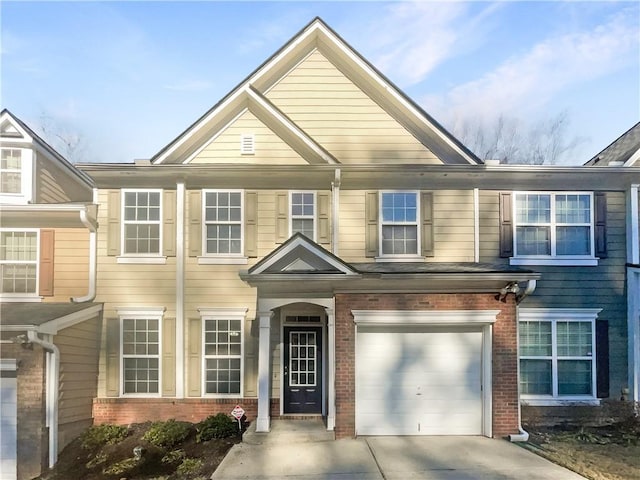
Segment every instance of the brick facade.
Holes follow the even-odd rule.
[[[46,426],[45,411],[46,406],[45,385],[45,352],[40,346],[31,344],[27,345],[21,345],[13,343],[8,343],[2,345],[2,359],[15,359],[18,365],[17,378],[17,480],[23,480],[30,479],[40,475],[48,466],[48,430]]]
[[[516,315],[514,296],[509,296],[504,303],[497,300],[494,294],[358,294],[336,294],[336,438],[353,437],[355,433],[355,327],[351,310],[501,310],[493,327],[492,377],[493,381],[493,436],[500,437],[518,432],[518,405]]]

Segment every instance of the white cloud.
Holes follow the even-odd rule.
[[[443,98],[427,98],[424,102],[430,110],[438,113],[444,121],[477,115],[487,116],[491,113],[515,112],[521,116],[535,113],[548,106],[555,96],[578,84],[601,77],[638,62],[638,48],[640,36],[637,18],[625,10],[589,31],[572,32],[548,38],[534,45],[523,55],[508,59],[494,70],[473,81],[455,87]]]

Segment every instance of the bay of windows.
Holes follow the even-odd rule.
[[[381,232],[380,239],[381,245],[380,252],[384,255],[418,255],[418,196],[417,192],[381,192],[380,199],[380,226]]]
[[[205,253],[216,255],[240,255],[242,251],[242,191],[208,191],[204,190],[204,194]]]

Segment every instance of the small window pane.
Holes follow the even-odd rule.
[[[589,322],[557,322],[557,340],[558,356],[592,356],[592,324]]]
[[[382,227],[382,250],[383,254],[417,254],[417,226],[399,226],[387,225]]]
[[[521,393],[527,394],[552,395],[552,379],[551,370],[552,364],[551,360],[539,360],[523,359],[520,361]]]
[[[559,226],[556,230],[556,255],[588,255],[591,253],[590,242],[590,227],[586,226],[579,226],[575,227],[565,226]]]
[[[517,241],[516,246],[518,255],[551,255],[551,250],[550,227],[525,226],[527,227],[517,227],[516,232]]]
[[[592,395],[592,362],[589,360],[580,361],[568,360],[558,360],[558,395]]]
[[[520,356],[552,356],[552,334],[551,330],[552,326],[551,322],[520,322],[519,329]]]

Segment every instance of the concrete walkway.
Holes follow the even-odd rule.
[[[234,446],[212,476],[212,480],[271,480],[275,479],[294,480],[418,480],[585,480],[580,476],[556,465],[522,448],[503,440],[490,439],[483,437],[459,437],[451,436],[429,437],[364,437],[334,441],[330,432],[326,432],[321,422],[276,420],[272,422],[272,431],[268,434],[245,433],[244,442]]]

